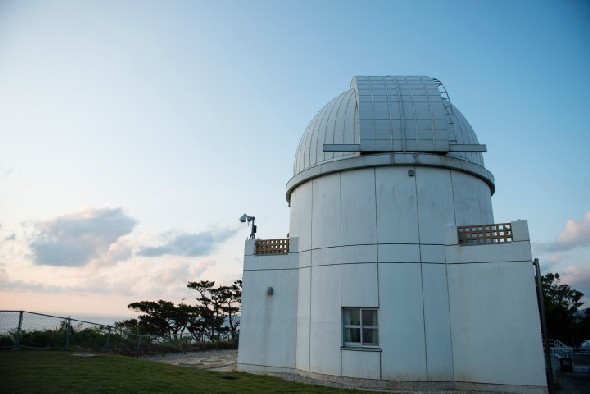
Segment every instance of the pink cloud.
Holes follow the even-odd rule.
[[[35,233],[29,244],[32,251],[34,263],[38,265],[61,266],[68,266],[73,267],[86,265],[96,258],[109,253],[109,247],[123,236],[130,233],[138,222],[131,217],[125,214],[122,208],[100,207],[102,208],[90,208],[48,219],[35,222]]]
[[[564,228],[552,243],[548,244],[546,248],[551,251],[565,251],[588,245],[590,245],[590,211],[587,211],[581,220],[574,220],[572,219],[568,220]]]

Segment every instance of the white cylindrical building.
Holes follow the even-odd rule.
[[[491,197],[494,191],[494,177],[484,166],[482,154],[485,149],[462,114],[452,105],[441,82],[431,77],[353,77],[350,89],[334,98],[315,116],[305,132],[296,153],[293,177],[287,184],[287,199],[290,205],[290,237],[294,245],[282,261],[277,255],[271,265],[248,244],[245,259],[242,334],[238,364],[244,370],[287,370],[330,379],[339,378],[378,383],[383,387],[460,388],[495,388],[502,391],[546,392],[540,331],[526,223],[494,225]],[[278,345],[271,334],[256,339],[256,321],[284,327]],[[462,244],[458,237],[464,226],[475,226],[478,239]],[[258,288],[276,287],[276,297],[257,299]],[[507,226],[509,238],[498,238],[501,226]],[[267,318],[270,313],[282,315],[274,324]],[[254,354],[255,345],[267,349]]]

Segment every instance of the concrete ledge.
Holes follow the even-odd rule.
[[[548,390],[546,386],[534,386],[530,385],[522,386],[482,383],[462,382],[456,382],[456,389],[462,392],[472,392],[476,391],[480,393],[503,393],[526,394],[548,394]]]
[[[539,394],[549,394],[546,386],[523,386],[467,382],[437,381],[395,381],[372,379],[368,379],[340,376],[335,376],[303,371],[295,369],[254,366],[243,364],[238,364],[238,370],[248,372],[266,373],[271,375],[274,373],[291,373],[316,380],[320,382],[327,382],[343,384],[354,386],[353,388],[404,391],[414,392],[443,391],[453,391],[461,393],[477,392],[482,394],[489,393]],[[252,367],[252,370],[245,369]]]
[[[445,247],[446,259],[447,264],[468,263],[505,262],[510,261],[525,262],[523,261],[532,262],[531,246],[529,241],[523,241],[519,242],[513,242],[493,244],[473,245],[459,246],[461,245],[448,245]]]
[[[254,256],[255,254],[256,246],[255,244],[256,240],[254,239],[247,239],[245,241],[244,256]]]
[[[347,158],[338,157],[331,161],[324,162],[307,169],[296,175],[288,181],[287,186],[286,201],[290,202],[291,194],[296,187],[303,183],[320,176],[341,171],[371,167],[388,166],[424,166],[458,170],[475,176],[485,181],[490,188],[493,196],[495,189],[495,181],[493,175],[486,169],[476,164],[460,159],[449,156],[442,156],[434,154],[413,152],[411,153],[389,153],[354,156]]]
[[[243,363],[237,363],[237,367],[238,371],[242,372],[259,373],[265,374],[282,373],[292,373],[296,374],[297,370],[293,368],[287,367],[275,367],[258,365]]]
[[[274,270],[298,269],[299,265],[297,253],[289,253],[289,254],[252,256],[245,256],[244,261],[244,271]]]
[[[331,265],[335,263],[340,264],[375,262],[377,261],[377,244],[362,244],[358,245],[343,246],[328,248],[320,248],[311,250],[312,256],[312,261],[326,261],[331,263],[326,265]],[[316,263],[313,265],[322,265]]]
[[[420,245],[420,256],[422,262],[433,263],[440,263],[444,264],[446,262],[445,247],[444,245]]]
[[[445,245],[449,246],[452,245],[458,245],[459,241],[458,240],[458,233],[457,226],[445,226],[443,230],[444,231],[444,235]]]
[[[420,262],[420,253],[419,244],[378,244],[378,250],[379,262]]]
[[[528,228],[528,224],[526,220],[518,220],[516,221],[512,221],[511,224],[513,236],[513,242],[526,241],[530,241],[530,237]]]

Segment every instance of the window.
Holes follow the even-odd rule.
[[[357,347],[376,347],[379,345],[378,336],[378,313],[377,309],[363,308],[343,308],[343,326],[344,346]]]

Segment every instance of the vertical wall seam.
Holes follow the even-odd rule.
[[[377,307],[380,307],[380,294],[379,271],[379,242],[378,219],[378,213],[377,190],[377,169],[373,167],[374,177],[374,187],[375,209],[375,232],[376,240],[375,238],[376,255],[376,259],[377,291]]]
[[[481,224],[484,224],[484,217],[482,208],[481,203],[481,189],[479,184],[476,184],[475,186],[475,190],[477,197],[477,202],[480,221]],[[494,221],[490,222],[493,223],[493,222]]]
[[[428,380],[428,354],[427,347],[426,328],[425,309],[424,288],[424,284],[423,265],[421,253],[421,243],[420,220],[419,195],[418,193],[417,184],[418,173],[415,166],[413,166],[415,175],[414,179],[416,198],[417,219],[418,235],[418,246],[420,266],[421,281],[422,299],[423,328],[424,344],[425,367],[426,371],[426,380]]]
[[[342,275],[342,266],[339,264],[338,268],[340,275],[340,313],[340,346],[344,345],[344,319],[343,306]],[[341,222],[342,220],[342,188],[341,171],[338,174],[339,193],[338,214],[339,228],[342,228]],[[344,351],[340,350],[339,357],[339,375],[342,376],[343,366],[343,352]]]
[[[448,269],[446,257],[446,245],[445,248],[445,273],[447,296],[449,312],[449,337],[451,348],[451,366],[453,378],[453,382],[455,380],[454,365],[453,347],[452,336],[452,330],[451,326],[452,324],[452,320],[450,314],[450,291],[448,281]],[[453,171],[449,170],[451,183],[453,210],[455,226],[459,225],[458,224],[457,217],[457,209],[455,197],[454,184],[454,180]]]
[[[311,371],[311,331],[312,309],[313,275],[313,228],[314,194],[314,185],[315,181],[311,181],[311,206],[310,229],[310,268],[309,291],[309,307],[308,330],[308,366],[307,364],[308,371]]]
[[[424,345],[425,362],[426,372],[426,379],[428,382],[429,378],[428,357],[428,346],[426,330],[425,304],[424,287],[424,281],[423,264],[421,254],[421,250],[419,251],[420,261],[421,284],[422,294],[422,305],[423,323]]]
[[[377,291],[377,307],[380,312],[380,290],[379,267],[379,242],[378,219],[378,214],[377,185],[377,168],[373,168],[374,174],[374,187],[375,209],[375,235],[376,237],[375,241],[376,253],[376,269]],[[382,381],[382,355],[383,354],[379,353],[379,377]],[[380,317],[378,321],[379,344],[381,344],[381,332],[382,334],[381,323],[382,319]]]
[[[449,171],[451,185],[452,197],[453,211],[454,221],[454,225],[456,226],[458,225],[457,218],[457,209],[455,197],[454,184],[454,180],[453,173],[451,170],[447,170]]]
[[[446,253],[447,246],[445,246],[445,275],[447,291],[448,306],[449,324],[449,337],[451,349],[451,366],[453,383],[455,381],[454,358],[453,334],[452,336],[453,331],[452,329],[453,321],[451,311],[450,290],[449,286],[448,273],[448,267]]]

